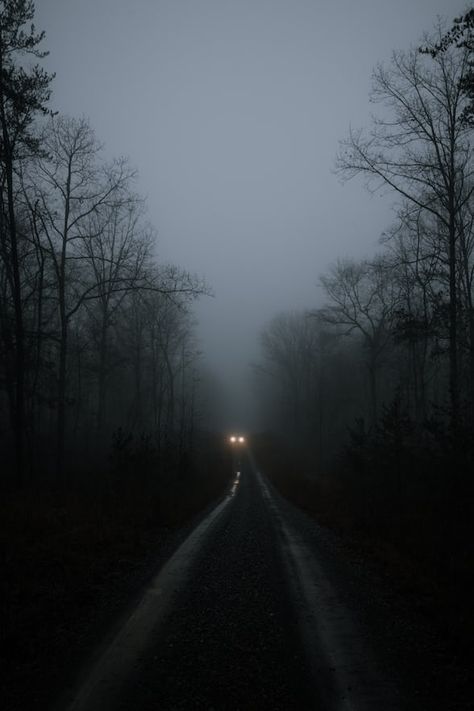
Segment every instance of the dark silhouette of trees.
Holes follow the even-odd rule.
[[[459,87],[469,100],[462,113],[462,119],[468,123],[472,124],[474,117],[474,72],[472,66],[472,54],[474,50],[474,9],[471,8],[468,12],[454,19],[452,27],[448,30],[434,46],[430,45],[420,48],[420,51],[433,57],[448,50],[453,47],[462,48],[466,49],[469,53],[470,64],[466,73],[460,80]]]
[[[261,336],[261,359],[255,366],[255,385],[261,401],[266,422],[289,443],[303,448],[308,447],[317,454],[318,464],[322,467],[323,461],[329,459],[341,425],[341,413],[346,414],[344,403],[353,402],[349,384],[343,374],[346,354],[339,346],[339,333],[334,331],[313,311],[280,313],[263,330]],[[356,379],[351,378],[353,384]]]
[[[22,483],[26,460],[29,476],[37,481],[55,471],[55,485],[68,485],[77,452],[82,453],[82,468],[104,466],[114,430],[122,428],[125,440],[147,441],[147,452],[177,451],[169,465],[178,469],[191,449],[198,415],[199,353],[195,343],[192,300],[210,292],[204,282],[173,265],[159,265],[155,252],[156,232],[147,221],[144,200],[134,191],[136,172],[126,159],[107,160],[88,120],[50,114],[47,109],[52,76],[35,65],[27,71],[21,62],[22,54],[41,59],[46,54],[38,48],[45,34],[24,27],[34,18],[34,3],[21,0],[0,2],[0,431],[8,475],[14,459],[17,485]]]
[[[19,482],[23,479],[24,460],[25,410],[25,380],[26,344],[24,320],[24,285],[22,281],[22,263],[23,245],[16,200],[16,190],[15,171],[18,161],[26,155],[39,152],[40,143],[35,130],[34,118],[39,114],[46,114],[52,77],[38,63],[26,70],[21,61],[24,55],[40,59],[47,55],[39,49],[45,33],[37,33],[32,25],[28,28],[24,27],[34,18],[34,3],[30,0],[6,1],[0,4],[0,227],[3,296],[1,321],[3,346],[7,378],[10,416],[15,439],[16,476]]]
[[[341,327],[343,333],[349,335],[355,330],[362,336],[365,350],[367,354],[366,363],[369,378],[371,423],[376,423],[378,408],[378,389],[377,384],[381,361],[390,341],[394,312],[397,308],[399,300],[398,286],[392,278],[391,268],[382,257],[372,262],[362,261],[339,260],[329,274],[321,277],[321,282],[329,299],[329,306],[320,312],[320,317],[327,323]]]
[[[70,323],[75,314],[88,300],[98,298],[103,282],[92,281],[83,264],[86,252],[94,249],[92,242],[106,242],[105,227],[118,211],[130,202],[130,184],[134,173],[122,159],[109,166],[103,165],[98,161],[100,147],[87,121],[54,116],[43,134],[44,156],[37,157],[33,170],[32,198],[36,211],[35,220],[41,223],[41,232],[44,242],[43,248],[53,265],[59,327],[56,466],[58,479],[63,476],[67,409],[66,408],[67,369]],[[102,290],[110,279],[108,274]]]
[[[279,382],[279,395],[285,418],[286,425],[291,431],[294,436],[298,437],[306,427],[307,420],[312,420],[312,414],[309,406],[308,397],[312,387],[312,383],[314,376],[314,355],[317,345],[317,331],[314,320],[304,313],[284,313],[275,317],[263,331],[261,335],[262,353],[265,365],[263,366],[266,373]]]
[[[110,343],[111,331],[114,320],[118,316],[125,299],[130,292],[150,283],[147,277],[151,256],[153,234],[151,230],[141,224],[144,203],[130,193],[129,199],[122,204],[104,207],[100,212],[91,214],[87,231],[91,235],[98,235],[94,240],[89,237],[81,241],[81,248],[84,258],[84,265],[89,275],[87,283],[90,289],[85,302],[89,317],[94,324],[93,330],[98,358],[98,371],[97,436],[102,435],[107,414],[108,375],[110,367]]]
[[[391,277],[398,285],[398,301],[392,317],[393,346],[401,346],[405,356],[406,369],[403,388],[408,409],[416,422],[423,423],[429,412],[429,395],[434,398],[435,394],[430,384],[440,367],[443,345],[448,339],[448,334],[443,296],[446,289],[446,269],[439,247],[436,230],[432,231],[429,217],[418,208],[408,207],[400,212],[398,221],[385,236],[384,242],[388,252],[386,260],[392,272]]]
[[[464,229],[466,212],[471,202],[474,189],[471,146],[469,138],[470,128],[462,118],[467,100],[461,88],[470,68],[470,53],[467,47],[448,47],[442,52],[437,52],[436,48],[443,36],[440,28],[435,37],[426,39],[425,46],[432,50],[431,55],[423,55],[415,49],[408,52],[394,52],[389,66],[379,65],[373,73],[372,101],[383,106],[383,112],[374,117],[370,131],[351,131],[348,139],[342,142],[337,162],[339,173],[346,178],[361,174],[367,177],[368,183],[375,190],[387,186],[435,219],[439,241],[445,255],[448,272],[449,296],[447,305],[449,316],[449,334],[450,394],[453,423],[457,420],[460,400],[459,347],[459,330],[460,326],[458,273],[460,242]]]
[[[320,277],[326,303],[318,310],[278,315],[263,331],[257,381],[269,426],[279,437],[261,438],[261,451],[281,491],[337,527],[395,547],[440,583],[449,598],[457,604],[460,589],[469,591],[463,607],[466,611],[472,596],[472,568],[465,554],[466,541],[472,539],[474,438],[474,182],[472,144],[472,26],[474,14],[470,10],[446,34],[438,26],[436,34],[424,40],[422,51],[396,52],[389,63],[375,68],[372,98],[381,108],[368,130],[352,131],[341,145],[336,167],[344,179],[362,174],[371,190],[388,189],[397,197],[395,222],[381,237],[379,254],[371,259],[340,259]]]

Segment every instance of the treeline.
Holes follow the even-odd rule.
[[[331,500],[335,514],[349,519],[368,532],[380,534],[437,565],[443,557],[470,575],[468,560],[473,498],[474,430],[474,168],[472,146],[474,76],[472,72],[474,12],[457,19],[449,32],[441,27],[418,48],[393,54],[390,62],[374,69],[372,100],[380,109],[367,130],[352,131],[342,143],[336,165],[343,179],[362,174],[371,190],[391,191],[397,198],[395,223],[382,235],[380,252],[371,259],[339,259],[320,280],[326,303],[323,308],[279,315],[262,331],[262,357],[257,373],[263,403],[273,430],[285,433],[287,441],[306,453],[305,464],[301,466],[298,495],[302,503],[323,506]]]
[[[166,457],[169,466],[183,467],[192,447],[198,407],[198,351],[194,335],[191,302],[209,290],[202,281],[175,266],[163,265],[156,259],[156,230],[148,223],[144,201],[136,191],[136,172],[124,157],[109,161],[88,120],[53,114],[49,108],[53,76],[41,67],[43,35],[33,28],[34,4],[27,0],[0,2],[0,445],[2,452],[2,482],[20,486],[33,480],[64,482],[70,474],[100,460],[104,465],[115,432],[114,462],[124,449],[152,448],[156,458]]]

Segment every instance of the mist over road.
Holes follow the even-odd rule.
[[[103,650],[66,706],[71,711],[147,709],[318,709],[322,711],[367,710],[401,711],[418,708],[403,694],[371,647],[356,610],[351,609],[340,572],[321,547],[321,529],[309,518],[280,497],[258,471],[250,452],[244,450],[234,458],[235,478],[231,493],[204,519],[154,579],[138,605],[109,644]]]

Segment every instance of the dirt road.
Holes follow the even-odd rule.
[[[390,634],[372,608],[384,608],[379,599],[371,606],[363,584],[348,573],[343,562],[339,561],[326,531],[278,495],[257,468],[250,452],[244,450],[235,459],[235,478],[231,493],[200,523],[145,590],[140,603],[129,613],[111,638],[105,641],[73,690],[61,702],[60,708],[72,711],[214,709],[244,710],[397,711],[417,711],[426,708],[412,679],[407,681],[393,662]]]

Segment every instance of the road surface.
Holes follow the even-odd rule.
[[[256,466],[250,452],[243,448],[235,460],[235,477],[231,492],[201,522],[152,581],[137,604],[97,652],[74,687],[60,703],[63,711],[152,711],[176,711],[180,709],[231,710],[408,711],[419,709],[411,692],[407,692],[364,627],[364,615],[326,549],[322,531],[312,520],[278,496]]]

